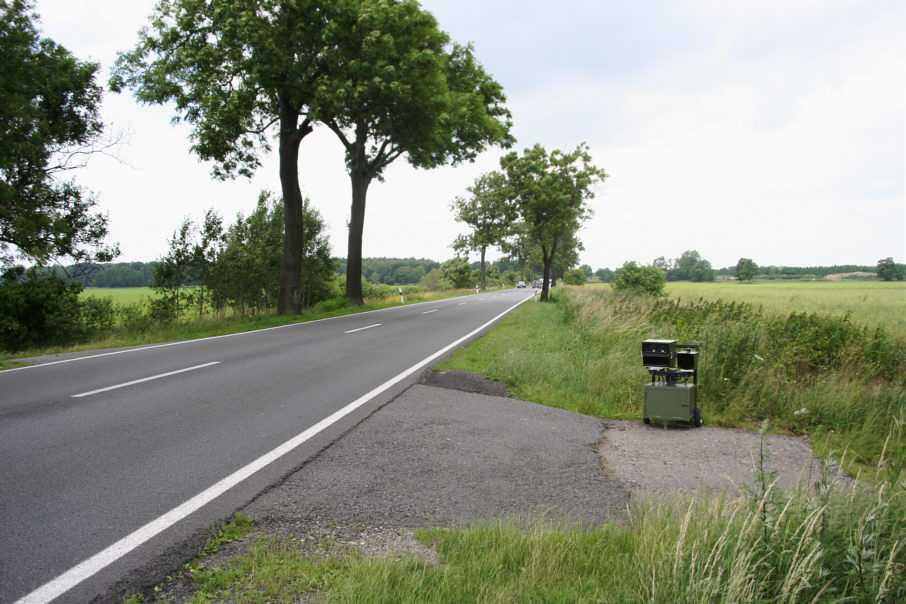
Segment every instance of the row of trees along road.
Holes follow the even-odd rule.
[[[549,153],[540,145],[525,149],[521,155],[516,152],[507,153],[500,160],[501,170],[481,175],[468,190],[471,195],[468,199],[458,198],[451,204],[457,220],[466,223],[471,230],[468,235],[460,236],[453,244],[456,250],[479,251],[481,259],[481,287],[485,287],[485,256],[488,246],[497,245],[522,266],[535,254],[540,255],[543,283],[540,300],[547,300],[555,258],[568,258],[567,268],[574,265],[582,248],[577,236],[579,227],[593,213],[586,201],[593,197],[593,187],[607,177],[603,170],[593,165],[587,144],[582,143],[570,152],[555,150]]]
[[[404,155],[412,166],[425,168],[471,160],[490,144],[512,145],[510,114],[501,88],[474,58],[471,46],[452,43],[431,15],[414,0],[171,0],[159,3],[136,48],[119,55],[110,84],[116,92],[130,87],[142,103],[175,103],[178,118],[194,126],[192,150],[201,158],[215,162],[214,177],[250,176],[260,165],[260,152],[270,150],[272,133],[277,139],[286,236],[280,272],[279,313],[300,312],[303,294],[301,281],[303,203],[299,180],[299,145],[318,123],[326,125],[344,145],[352,192],[347,261],[346,297],[354,304],[362,304],[361,277],[362,234],[368,185],[391,163]]]

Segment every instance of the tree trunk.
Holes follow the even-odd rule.
[[[352,201],[350,215],[347,255],[346,296],[351,305],[363,305],[362,284],[362,243],[367,190],[371,180],[374,174],[366,159],[367,129],[361,124],[357,124],[355,142],[348,148],[349,168],[352,192]]]
[[[543,262],[543,270],[542,274],[543,276],[541,293],[539,297],[539,301],[547,301],[549,296],[551,261],[546,259]]]
[[[360,305],[364,304],[362,290],[362,244],[365,208],[368,183],[367,177],[358,170],[351,169],[352,199],[349,228],[347,260],[346,289],[346,296],[349,302],[354,305]]]
[[[480,268],[480,288],[482,291],[486,290],[486,265],[485,263],[486,247],[482,245],[481,249]]]
[[[543,277],[542,290],[538,301],[547,301],[549,297],[550,281],[554,256],[558,242],[555,240],[550,249],[549,253],[545,245],[541,245],[543,269]]]
[[[298,114],[289,109],[285,103],[281,103],[280,119],[279,166],[282,193],[284,205],[284,241],[278,297],[278,314],[299,314],[301,310],[301,273],[303,246],[303,209],[302,196],[299,184],[298,159],[299,146],[303,137],[311,131],[310,127],[301,131],[297,128]]]

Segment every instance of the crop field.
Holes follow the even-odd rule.
[[[114,304],[118,305],[136,303],[140,302],[143,298],[154,295],[153,289],[146,287],[131,287],[129,288],[87,288],[83,291],[82,296],[89,296],[101,298],[112,298]]]
[[[682,282],[667,283],[668,296],[687,302],[703,298],[710,300],[718,299],[747,302],[761,307],[768,313],[804,312],[839,317],[849,313],[852,321],[857,324],[871,326],[883,326],[897,338],[906,338],[906,282],[823,280],[819,281],[778,281],[749,283],[729,282],[700,283]]]

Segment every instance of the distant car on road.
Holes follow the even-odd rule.
[[[526,288],[526,282],[522,281],[519,281],[517,284],[517,288]]]
[[[543,286],[542,280],[534,280],[532,283],[532,287],[535,288],[541,289]]]

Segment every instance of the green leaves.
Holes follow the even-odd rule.
[[[525,149],[521,157],[515,151],[501,158],[500,165],[507,179],[507,195],[524,224],[524,230],[530,241],[540,246],[545,276],[541,299],[546,300],[551,267],[558,248],[576,250],[580,245],[574,237],[582,223],[593,214],[586,201],[594,196],[593,187],[608,176],[603,170],[593,165],[587,144],[582,143],[570,152],[555,150],[549,154],[544,148],[537,144],[533,148]]]
[[[61,180],[59,174],[84,165],[84,158],[93,154],[104,127],[98,116],[102,89],[95,83],[96,63],[78,61],[64,48],[50,39],[40,38],[31,2],[23,0],[0,0],[0,124],[0,262],[8,264],[18,254],[42,264],[56,257],[69,256],[78,261],[93,259],[108,260],[117,254],[116,247],[106,248],[102,244],[107,231],[107,217],[92,213],[96,199],[74,183]]]
[[[634,261],[629,261],[624,264],[616,276],[612,284],[613,288],[618,291],[626,291],[647,294],[659,297],[666,297],[666,273],[654,265],[640,266]]]
[[[131,87],[141,102],[176,104],[176,120],[193,124],[193,151],[201,158],[215,162],[214,175],[219,178],[251,175],[260,165],[259,152],[270,149],[269,133],[279,136],[281,185],[286,203],[286,258],[299,259],[301,244],[289,235],[301,201],[298,180],[298,146],[318,120],[328,126],[346,147],[353,192],[353,215],[350,221],[350,283],[358,285],[365,197],[372,178],[380,178],[384,168],[404,154],[412,165],[426,168],[473,159],[487,144],[511,144],[509,116],[500,85],[493,81],[473,58],[471,47],[452,45],[433,17],[414,0],[165,0],[157,6],[149,29],[142,31],[137,47],[119,56],[109,84],[115,90]],[[299,285],[287,276],[295,272],[292,265],[282,266],[281,309],[288,310]],[[361,303],[361,295],[353,292],[349,299]]]
[[[741,281],[750,281],[758,275],[758,266],[752,259],[746,258],[740,258],[734,270],[735,276]]]
[[[295,126],[299,115],[308,114],[313,95],[313,83],[319,64],[321,17],[325,3],[311,2],[278,3],[273,0],[171,0],[157,5],[150,28],[143,29],[136,48],[119,55],[109,83],[114,92],[131,87],[139,100],[146,103],[174,103],[177,110],[175,120],[193,124],[193,151],[203,159],[215,161],[214,175],[219,178],[251,175],[260,165],[257,153],[271,149],[268,136],[282,114]]]
[[[479,176],[473,185],[466,189],[473,195],[467,199],[457,197],[451,205],[456,220],[470,226],[472,231],[463,241],[464,247],[472,251],[499,244],[511,231],[511,227],[516,218],[514,206],[506,199],[506,179],[501,172],[490,172]]]

